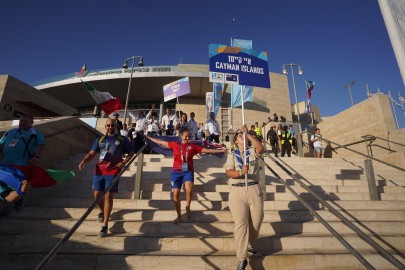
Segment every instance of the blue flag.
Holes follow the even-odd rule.
[[[231,108],[237,107],[242,105],[242,101],[241,90],[241,88],[243,92],[244,102],[251,101],[253,101],[253,87],[251,86],[236,85],[232,85],[231,90]]]

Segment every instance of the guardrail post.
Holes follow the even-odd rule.
[[[137,167],[135,181],[134,195],[134,199],[141,199],[140,196],[141,185],[143,169],[143,164],[144,154],[142,153],[140,153],[137,158]]]
[[[372,160],[368,159],[365,159],[367,160],[364,160],[365,165],[365,169],[367,177],[368,187],[370,196],[370,200],[375,201],[380,200],[375,180],[375,176],[373,168]]]
[[[263,201],[266,201],[267,199],[266,189],[265,174],[265,164],[263,159],[260,158],[256,160],[259,162],[259,183],[261,191],[262,191]]]
[[[301,134],[297,136],[297,143],[298,153],[299,157],[304,157],[303,148],[302,140],[302,136]]]

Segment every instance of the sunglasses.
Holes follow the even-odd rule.
[[[107,127],[115,127],[115,124],[106,124]]]

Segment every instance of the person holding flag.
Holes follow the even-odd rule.
[[[190,218],[192,214],[190,209],[193,192],[194,175],[193,158],[195,154],[205,153],[209,154],[222,153],[228,153],[228,148],[218,149],[208,149],[192,143],[190,143],[190,129],[186,126],[180,129],[180,135],[181,141],[165,141],[146,135],[145,138],[159,145],[173,150],[173,165],[171,173],[171,184],[173,195],[173,200],[177,215],[176,219],[173,221],[176,225],[182,222],[181,214],[180,191],[183,184],[184,184],[186,195],[186,209],[187,217]]]
[[[234,234],[236,245],[236,254],[239,261],[237,269],[244,270],[247,264],[247,259],[248,253],[253,254],[258,253],[253,247],[258,237],[260,228],[264,217],[262,193],[259,184],[259,165],[258,158],[262,155],[264,150],[263,146],[259,140],[247,132],[247,126],[243,125],[240,130],[235,133],[234,140],[235,149],[228,157],[225,166],[227,176],[231,187],[229,195],[229,207],[234,223]],[[252,145],[244,149],[244,140],[249,140]],[[244,179],[247,174],[247,181]]]

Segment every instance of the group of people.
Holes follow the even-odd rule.
[[[263,147],[259,139],[248,132],[247,126],[243,126],[234,136],[235,151],[226,156],[225,172],[230,182],[229,206],[235,224],[234,232],[238,262],[238,269],[246,269],[248,254],[257,253],[253,246],[258,237],[260,228],[263,218],[263,201],[258,176],[259,165],[258,159],[263,152]],[[108,118],[105,123],[106,134],[95,140],[90,150],[78,165],[79,170],[83,170],[88,162],[95,158],[99,159],[95,166],[92,187],[94,199],[98,199],[108,189],[104,197],[98,205],[100,211],[97,217],[102,226],[98,236],[105,237],[108,233],[108,224],[113,207],[113,195],[118,192],[119,183],[118,176],[134,155],[135,149],[128,137],[121,135],[121,131],[125,126],[116,119]],[[181,188],[184,187],[186,194],[186,215],[189,219],[192,215],[191,206],[194,183],[194,176],[193,155],[203,153],[229,153],[229,148],[209,149],[190,143],[192,137],[192,127],[188,124],[183,124],[179,131],[180,140],[175,142],[167,142],[159,139],[159,137],[147,132],[144,137],[164,147],[172,149],[174,154],[172,171],[170,177],[176,216],[173,222],[177,224],[182,223],[180,196]],[[23,116],[20,120],[19,128],[10,129],[0,141],[4,145],[3,156],[3,162],[8,164],[29,165],[34,165],[43,154],[45,142],[43,134],[37,129],[33,127],[33,116]],[[23,193],[30,191],[30,183],[25,179],[21,179],[21,191],[14,190],[0,180],[0,200],[14,202],[16,209],[20,210],[23,205]],[[207,137],[215,141],[219,139],[219,126],[212,113],[210,119],[205,126],[208,132]],[[247,140],[247,148],[244,148],[244,140]],[[186,123],[185,119],[181,119],[180,123]],[[170,112],[166,116],[169,120]]]
[[[278,126],[273,125],[267,133],[267,141],[269,141],[276,158],[278,157],[278,153],[281,153],[281,157],[284,157],[286,153],[288,157],[291,157],[291,153],[296,154],[297,152],[296,145],[297,147],[295,133],[292,125],[287,126],[287,125],[282,126],[280,123]]]
[[[230,180],[231,188],[229,198],[229,205],[232,216],[235,223],[234,232],[236,244],[236,252],[238,260],[238,269],[244,270],[247,265],[247,255],[257,253],[253,246],[258,237],[260,228],[263,218],[263,201],[258,176],[259,164],[257,160],[263,152],[263,147],[260,140],[248,133],[247,127],[243,126],[234,136],[235,150],[227,156],[225,171]],[[194,172],[193,159],[194,155],[202,153],[228,153],[229,149],[225,148],[219,149],[209,149],[190,143],[192,133],[189,125],[183,125],[179,131],[180,141],[170,142],[161,140],[156,136],[145,134],[145,138],[163,147],[173,149],[173,164],[170,176],[174,207],[177,215],[173,221],[176,225],[182,222],[180,195],[182,186],[186,193],[186,204],[185,208],[187,218],[191,218],[192,214],[191,207],[194,185]],[[93,191],[95,199],[99,198],[103,191],[109,188],[121,169],[127,164],[134,154],[134,148],[127,137],[118,135],[116,131],[117,123],[115,119],[107,119],[105,126],[107,134],[95,140],[90,151],[79,164],[79,169],[83,170],[86,164],[98,155],[98,161],[94,172],[93,183]],[[118,192],[119,180],[108,191],[104,199],[100,201],[98,219],[102,226],[98,237],[107,237],[109,218],[112,210],[114,193]],[[216,120],[212,118],[207,129],[212,132],[214,141],[216,136],[213,131],[218,130]],[[244,149],[244,139],[249,141],[248,148]]]
[[[219,123],[215,118],[215,114],[211,111],[209,120],[205,124],[196,122],[194,112],[190,112],[189,119],[187,114],[181,111],[177,111],[173,114],[171,107],[167,107],[165,111],[166,113],[159,122],[157,113],[153,104],[151,110],[145,115],[143,111],[139,111],[137,116],[130,112],[129,115],[134,121],[129,127],[124,123],[123,125],[119,118],[119,113],[113,113],[116,124],[116,133],[121,135],[127,137],[134,147],[134,151],[137,152],[144,146],[144,135],[153,136],[180,136],[180,132],[183,127],[187,127],[190,131],[190,140],[207,140],[210,142],[214,141],[214,142],[219,143],[220,133],[221,135]],[[153,153],[149,148],[144,153]]]

